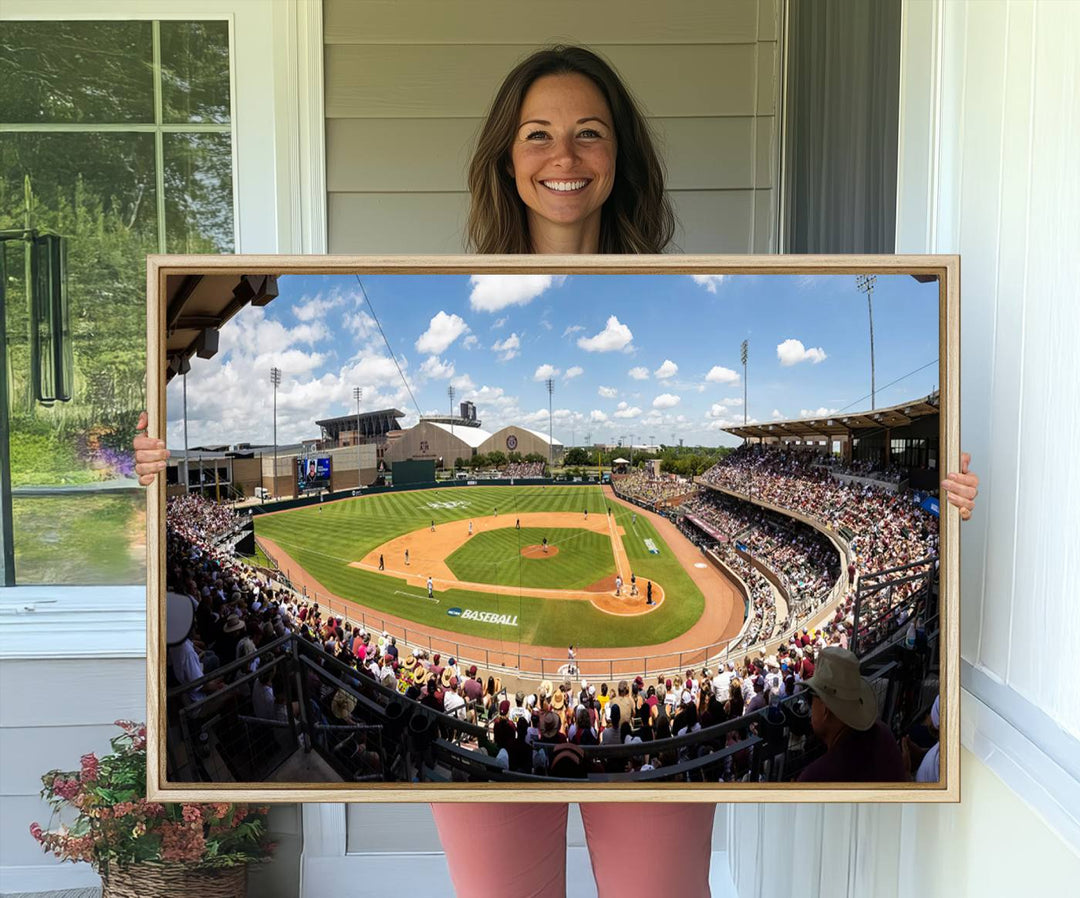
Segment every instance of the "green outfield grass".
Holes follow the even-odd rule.
[[[610,539],[607,535],[580,529],[554,529],[524,528],[520,530],[512,527],[475,534],[445,561],[458,581],[486,583],[514,587],[573,589],[584,589],[602,578],[615,575],[615,563]],[[546,536],[555,554],[539,558],[525,558],[520,554],[523,547],[540,544]]]
[[[683,633],[702,615],[704,597],[642,514],[633,523],[631,510],[612,504],[616,522],[628,531],[623,543],[642,588],[649,577],[663,583],[668,599],[660,609],[640,617],[616,617],[599,611],[586,602],[534,599],[515,595],[517,582],[507,583],[504,593],[480,593],[456,589],[435,592],[438,604],[426,601],[426,593],[399,578],[348,566],[388,540],[427,526],[433,518],[437,525],[453,520],[487,518],[497,506],[499,517],[536,512],[604,513],[606,503],[600,487],[486,487],[478,486],[397,492],[337,501],[255,518],[256,534],[274,540],[329,591],[371,609],[405,617],[422,624],[462,633],[525,644],[612,647],[660,643]],[[451,607],[518,617],[516,628],[447,615]],[[605,567],[588,576],[587,585],[611,573],[614,561],[608,544]],[[660,555],[650,555],[643,541],[651,537],[660,549]],[[543,572],[563,554],[536,562],[538,571]],[[476,534],[473,539],[518,531],[511,529]],[[541,581],[538,586],[569,587]],[[570,531],[576,536],[588,531]]]

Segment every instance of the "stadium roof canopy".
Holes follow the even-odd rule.
[[[343,433],[355,434],[359,428],[361,436],[369,438],[381,438],[390,432],[400,429],[399,418],[404,417],[405,413],[395,408],[388,408],[335,417],[315,421],[316,425],[320,427],[324,436],[337,441]]]
[[[451,427],[450,425],[435,421],[426,420],[422,423],[438,428],[461,440],[474,450],[493,435],[489,432],[478,427]]]
[[[184,364],[194,355],[210,359],[217,351],[217,330],[246,305],[266,305],[278,295],[276,275],[258,274],[252,275],[178,274],[166,276],[165,295],[165,312],[167,380],[183,370]]]
[[[355,431],[358,417],[362,427],[364,422],[382,420],[389,416],[395,419],[404,417],[406,413],[394,408],[385,409],[351,414],[325,419],[321,419],[314,422],[321,427],[338,427]]]
[[[518,429],[528,432],[544,442],[548,443],[554,447],[562,447],[563,444],[558,439],[549,439],[548,434],[530,428],[522,427],[518,427]]]
[[[828,416],[804,419],[774,421],[727,428],[724,431],[740,438],[772,438],[823,439],[847,436],[858,436],[858,431],[901,427],[921,418],[939,414],[939,393],[935,392],[928,396],[891,407],[869,411],[847,413],[841,412]]]

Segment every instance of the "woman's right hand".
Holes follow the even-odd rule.
[[[145,411],[140,414],[135,430],[143,433],[134,437],[133,444],[135,455],[135,472],[141,485],[148,486],[153,483],[158,473],[165,470],[170,453],[166,448],[165,441],[145,436],[145,431],[148,425],[148,417]]]

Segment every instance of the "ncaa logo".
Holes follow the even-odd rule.
[[[447,610],[447,615],[455,617],[460,617],[462,614],[462,609],[459,607],[452,607]]]

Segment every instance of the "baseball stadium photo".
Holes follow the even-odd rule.
[[[160,733],[166,787],[205,783],[335,788],[346,801],[405,786],[663,784],[680,786],[940,783],[942,605],[939,572],[939,484],[947,463],[942,446],[941,281],[923,274],[584,274],[310,273],[294,268],[226,275],[210,267],[164,276],[158,310],[166,398],[163,568]]]

